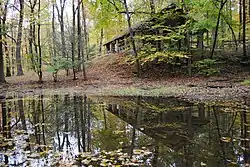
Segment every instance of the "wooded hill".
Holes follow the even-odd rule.
[[[36,71],[39,83],[43,81],[43,71],[47,70],[53,75],[54,81],[57,81],[57,74],[59,70],[65,70],[67,75],[73,74],[72,78],[76,80],[76,73],[81,71],[84,81],[88,76],[85,71],[86,64],[93,58],[111,52],[126,53],[129,62],[136,67],[136,73],[139,77],[145,70],[157,67],[166,67],[171,72],[177,73],[179,72],[191,75],[199,74],[208,76],[227,71],[232,71],[226,67],[249,65],[249,40],[250,0],[155,0],[138,0],[134,1],[120,0],[51,0],[47,1],[35,0],[20,0],[16,1],[6,0],[0,0],[0,82],[4,84],[5,78],[14,75],[23,75],[30,70]],[[141,29],[141,25],[148,24],[148,28]],[[179,24],[170,24],[174,21]]]

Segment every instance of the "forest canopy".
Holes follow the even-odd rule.
[[[143,64],[157,61],[166,63],[173,66],[188,61],[200,50],[198,53],[205,60],[199,59],[200,62],[193,63],[192,66],[201,67],[201,64],[215,63],[213,57],[217,54],[219,49],[230,50],[233,55],[241,55],[241,61],[248,62],[247,47],[249,32],[248,25],[250,17],[250,0],[220,0],[216,1],[210,0],[97,0],[50,0],[46,1],[36,0],[0,0],[0,8],[0,81],[5,83],[5,78],[14,75],[24,75],[26,71],[33,70],[37,74],[39,82],[43,82],[43,69],[51,72],[56,82],[58,70],[65,70],[68,76],[71,69],[73,74],[73,79],[76,79],[76,73],[81,71],[85,80],[87,79],[87,75],[85,71],[86,63],[94,57],[106,54],[108,47],[118,47],[112,49],[116,52],[122,50],[132,54],[131,62],[136,64],[137,74],[139,75]],[[141,29],[141,33],[136,34],[133,29],[136,25],[145,23],[147,21],[151,21],[150,30],[145,33]],[[127,34],[119,44],[119,38],[117,45],[104,46],[109,42],[115,42],[114,38],[127,31]],[[170,18],[175,21],[183,17],[185,21],[180,24],[170,25]]]

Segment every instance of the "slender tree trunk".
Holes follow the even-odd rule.
[[[80,19],[81,21],[80,9],[80,5],[78,8],[78,56],[80,56],[82,60],[82,65],[83,79],[86,80],[87,80],[86,72],[85,67],[85,57],[84,50],[86,50],[86,42],[84,46],[85,49],[82,48],[83,44],[82,35],[81,28],[81,24]],[[84,28],[85,26],[84,31],[84,37],[85,37],[87,33],[86,26],[86,21],[84,8],[83,1],[82,4],[82,12],[83,18]],[[78,0],[78,3],[80,3],[80,0]],[[86,38],[85,39],[86,41]]]
[[[127,2],[127,0],[123,0],[124,5],[126,13],[127,20],[128,24],[128,26],[130,37],[131,42],[134,56],[135,56],[136,62],[136,68],[137,76],[140,77],[141,73],[140,75],[141,71],[140,73],[140,66],[137,52],[134,38],[134,34],[131,24],[131,18],[128,7]]]
[[[250,22],[250,0],[248,0],[248,19]]]
[[[29,33],[29,53],[31,57],[32,68],[36,73],[35,58],[34,60],[33,45],[33,40],[36,40],[34,39],[33,38],[33,33],[34,29],[33,31],[34,26],[33,26],[35,21],[34,18],[34,12],[35,4],[30,3],[30,18]]]
[[[20,13],[18,27],[17,41],[16,46],[16,58],[17,72],[17,76],[19,76],[24,75],[22,67],[21,55],[21,51],[22,37],[22,31],[23,33],[22,29],[23,25],[24,9],[24,0],[19,0],[20,8]]]
[[[88,33],[87,29],[86,16],[84,3],[82,3],[82,10],[83,20],[84,34],[84,43],[85,53],[83,57],[83,61],[85,56],[87,56],[86,57],[87,61],[89,59],[89,55],[88,51],[89,53],[88,49],[89,51],[88,42]]]
[[[66,0],[61,0],[60,3],[60,11],[58,6],[56,6],[56,7],[58,14],[58,20],[60,24],[61,37],[62,51],[62,56],[67,58],[68,60],[68,56],[66,50],[65,34],[64,27],[64,12]],[[67,68],[66,73],[67,77],[69,75],[69,71]]]
[[[243,4],[242,2],[242,7],[243,11],[242,9],[243,15],[242,27],[243,29],[242,28],[243,33],[242,31],[243,39],[243,56],[245,59],[247,55],[246,48],[246,0],[242,0]]]
[[[41,10],[41,1],[39,0],[38,3],[38,44],[39,56],[38,54],[39,58],[38,62],[39,66],[38,69],[39,83],[40,83],[44,82],[42,80],[42,56],[41,41],[41,25],[40,21],[41,22],[40,18],[41,12],[40,14]]]
[[[73,23],[72,38],[72,43],[71,41],[72,49],[72,58],[71,56],[72,61],[73,75],[73,80],[76,80],[76,76],[75,67],[74,68],[75,64],[75,33],[76,35],[75,28],[76,30],[75,25],[75,3],[74,5],[75,1],[73,0],[72,1],[72,7],[73,19]]]
[[[56,59],[56,55],[57,57],[56,52],[56,37],[55,22],[55,5],[53,2],[53,9],[52,24],[52,29],[53,37],[52,41],[53,45],[52,48],[53,46],[53,55],[52,62],[55,66],[56,62],[57,64]],[[54,82],[57,82],[57,72],[54,72],[53,74]]]
[[[240,21],[239,30],[238,40],[241,41],[242,37],[241,39],[242,25],[242,0],[239,0],[239,23]],[[241,43],[241,42],[240,41],[240,43]]]
[[[0,83],[4,83],[5,82],[4,69],[4,61],[3,56],[4,58],[3,47],[3,40],[2,33],[3,35],[2,30],[3,25],[1,19],[0,21]],[[1,2],[0,5],[1,7]]]
[[[223,1],[225,0],[221,0],[220,5],[219,13],[218,14],[217,18],[217,22],[216,26],[214,39],[213,44],[212,51],[211,52],[211,56],[210,57],[212,58],[214,54],[215,49],[217,40],[219,27],[221,15],[223,8],[227,1],[228,0]]]
[[[250,0],[248,0],[248,19],[250,22]]]
[[[102,55],[102,51],[103,39],[104,34],[103,29],[102,27],[101,30],[100,37],[99,50],[99,55],[101,56]]]
[[[5,52],[6,68],[6,77],[12,76],[11,75],[10,62],[10,58],[8,46],[6,34],[5,32],[7,31],[6,28],[6,21],[8,8],[9,0],[7,0],[4,6],[4,12],[2,21],[3,25],[3,28],[2,26],[4,34],[3,37],[5,49],[4,48]]]
[[[15,51],[14,40],[12,40],[11,45],[11,67],[12,75],[15,75]],[[11,27],[11,34],[13,38],[14,35],[13,24]]]
[[[80,4],[79,6],[78,4],[77,11],[77,53],[79,65],[78,66],[78,71],[82,70],[81,69],[81,63],[80,63],[82,59],[81,50],[82,43],[81,40],[82,40],[81,37],[81,15],[80,11],[81,9]],[[77,4],[78,3],[79,4],[80,2],[80,0],[78,0]]]

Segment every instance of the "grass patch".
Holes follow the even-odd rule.
[[[242,82],[240,83],[243,85],[250,86],[250,79],[247,79]]]
[[[182,94],[187,90],[183,87],[181,86],[171,87],[162,86],[158,87],[152,87],[145,89],[146,88],[131,87],[116,89],[108,90],[107,94],[106,92],[105,94],[120,96],[157,96],[155,97],[162,96],[173,96]]]

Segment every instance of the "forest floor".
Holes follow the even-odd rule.
[[[77,72],[77,80],[73,80],[73,75],[66,76],[66,72],[61,70],[58,76],[58,82],[53,82],[52,74],[45,71],[44,69],[43,76],[43,83],[39,84],[37,81],[38,77],[33,71],[26,72],[24,76],[15,76],[6,78],[7,84],[1,86],[1,94],[4,95],[14,93],[29,95],[40,93],[47,94],[52,94],[56,93],[61,94],[70,93],[107,96],[126,96],[130,95],[155,96],[167,96],[182,98],[192,100],[205,100],[209,101],[228,100],[234,100],[241,101],[250,97],[250,86],[244,86],[242,83],[250,74],[246,72],[238,73],[237,75],[213,77],[203,77],[173,76],[159,74],[153,69],[143,75],[143,77],[139,78],[135,76],[133,67],[125,62],[124,56],[118,55],[106,55],[108,56],[97,57],[87,64],[87,80],[83,81],[82,72]]]

